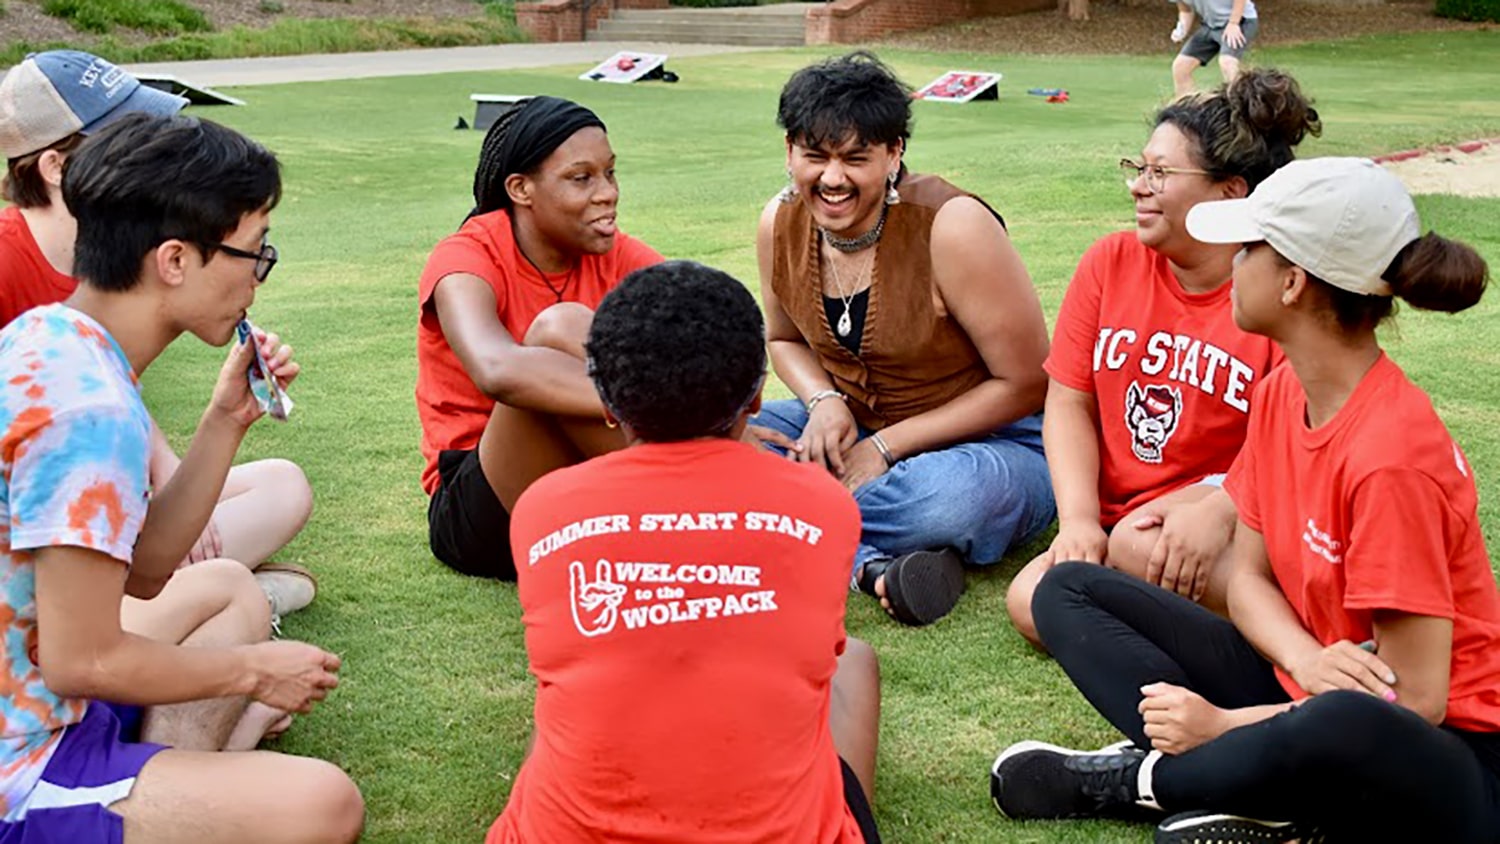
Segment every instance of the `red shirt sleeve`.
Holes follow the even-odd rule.
[[[1091,394],[1095,392],[1093,357],[1098,335],[1102,282],[1099,271],[1106,262],[1102,240],[1090,248],[1081,259],[1067,290],[1058,318],[1050,352],[1044,366],[1049,376],[1068,387]]]
[[[662,263],[665,259],[654,249],[640,240],[622,235],[623,240],[619,254],[621,278],[638,269]]]
[[[1344,604],[1346,610],[1389,610],[1453,619],[1455,614],[1447,536],[1453,519],[1440,484],[1417,469],[1400,467],[1377,470],[1359,483],[1353,493],[1350,544],[1344,560],[1346,582]]]
[[[495,291],[503,308],[504,299],[499,295],[504,286],[504,270],[498,264],[486,240],[467,228],[440,241],[429,257],[419,282],[419,304],[425,310],[439,281],[449,275],[459,273],[471,274],[485,280]]]

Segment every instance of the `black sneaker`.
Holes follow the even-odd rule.
[[[1022,742],[1001,753],[992,767],[990,786],[992,801],[1002,814],[1011,819],[1054,819],[1092,817],[1116,813],[1150,802],[1142,799],[1138,789],[1139,772],[1147,754],[1137,748],[1111,748],[1101,753],[1070,750],[1037,742]]]
[[[1315,830],[1293,822],[1256,819],[1222,813],[1195,811],[1175,814],[1159,824],[1155,833],[1154,844],[1280,844],[1295,841],[1305,844],[1316,844],[1327,840]]]

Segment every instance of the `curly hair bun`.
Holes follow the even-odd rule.
[[[1319,136],[1322,128],[1319,115],[1309,99],[1304,96],[1298,83],[1293,77],[1276,69],[1256,68],[1244,72],[1223,92],[1229,103],[1232,126],[1269,146],[1295,147],[1308,135]]]
[[[1197,160],[1218,180],[1242,178],[1251,192],[1272,173],[1295,158],[1295,147],[1308,135],[1321,135],[1321,119],[1293,76],[1272,68],[1256,68],[1242,72],[1231,85],[1220,87],[1210,92],[1187,95],[1169,104],[1157,113],[1156,124],[1172,123],[1195,143]]]
[[[1401,249],[1383,277],[1396,295],[1411,305],[1420,309],[1452,313],[1464,310],[1478,303],[1487,288],[1489,277],[1487,264],[1475,250],[1466,244],[1430,232]]]

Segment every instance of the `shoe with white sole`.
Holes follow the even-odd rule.
[[[1158,825],[1155,833],[1154,844],[1284,844],[1295,841],[1301,844],[1317,844],[1325,839],[1317,831],[1293,822],[1258,819],[1223,813],[1195,811],[1173,815]]]
[[[1013,745],[998,756],[990,771],[990,794],[996,808],[1005,816],[1014,819],[1053,819],[1110,816],[1146,808],[1159,810],[1150,789],[1150,773],[1161,754],[1155,751],[1147,752],[1131,746],[1111,745],[1100,752],[1075,750],[1029,740]]]
[[[282,618],[309,605],[316,598],[317,582],[311,572],[303,566],[287,563],[266,563],[254,570],[254,576],[270,603],[273,629],[279,633],[279,626]]]

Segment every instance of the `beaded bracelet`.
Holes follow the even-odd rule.
[[[836,390],[830,389],[826,389],[815,392],[805,403],[806,412],[810,415],[817,404],[825,399],[832,398],[837,398],[842,401],[846,401],[846,396],[842,393]]]
[[[886,463],[887,468],[894,467],[897,461],[878,431],[877,433],[872,434],[869,438]]]

